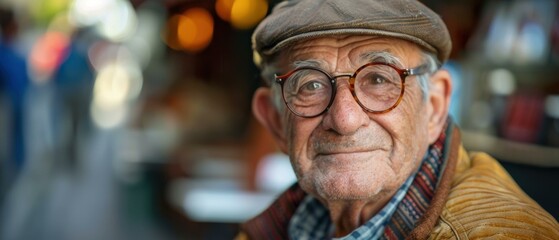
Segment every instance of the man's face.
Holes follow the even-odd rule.
[[[303,118],[295,116],[286,107],[279,115],[286,148],[301,187],[307,192],[324,201],[347,200],[365,200],[377,196],[394,193],[399,187],[417,168],[428,146],[427,127],[428,105],[421,92],[417,77],[411,76],[406,79],[405,93],[400,104],[390,112],[381,114],[372,114],[362,109],[354,99],[349,89],[347,78],[338,78],[337,83],[337,92],[331,108],[324,114],[313,118]],[[283,55],[282,74],[294,68],[294,63],[312,62],[332,75],[352,73],[358,68],[371,60],[362,56],[369,56],[373,53],[386,52],[399,61],[400,68],[414,68],[422,64],[420,49],[415,45],[402,40],[361,36],[352,36],[341,38],[322,38],[297,44]]]

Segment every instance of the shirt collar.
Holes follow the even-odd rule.
[[[289,224],[288,231],[290,239],[327,239],[332,237],[334,229],[328,211],[318,200],[311,196],[307,195],[295,212]],[[394,213],[398,205],[405,196],[413,181],[418,171],[408,178],[391,199],[377,214],[364,224],[346,236],[337,239],[351,240],[366,239],[377,239],[382,235],[384,228],[388,223],[391,217]]]

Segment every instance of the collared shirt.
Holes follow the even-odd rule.
[[[334,227],[330,218],[328,210],[314,197],[307,195],[295,212],[289,224],[288,232],[290,239],[304,240],[307,239],[329,239],[333,237]],[[378,239],[383,233],[385,227],[396,210],[398,205],[405,196],[413,181],[417,172],[409,177],[387,204],[374,216],[364,224],[346,236],[337,239],[351,240],[366,239]]]

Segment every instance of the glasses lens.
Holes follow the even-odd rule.
[[[295,113],[300,116],[308,117],[318,115],[326,109],[329,103],[332,93],[332,85],[329,79],[329,77],[320,71],[311,69],[300,69],[292,74],[285,82],[283,88],[283,95],[288,107]]]
[[[369,65],[363,68],[357,73],[355,81],[355,93],[362,105],[372,111],[383,111],[388,109],[395,105],[400,97],[402,88],[402,81],[398,72],[393,68],[389,66],[381,64],[376,64],[372,65]]]

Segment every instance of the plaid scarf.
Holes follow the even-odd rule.
[[[443,171],[445,162],[443,156],[443,151],[446,138],[446,134],[443,130],[436,142],[429,147],[427,154],[414,180],[407,193],[398,206],[389,223],[385,227],[384,234],[380,239],[405,239],[413,229],[415,225],[424,214],[429,206],[434,195],[439,178]]]
[[[445,159],[447,154],[445,147],[447,140],[447,132],[453,128],[447,122],[445,131],[442,132],[436,142],[430,146],[416,176],[406,194],[397,207],[389,222],[385,226],[384,233],[381,239],[404,239],[409,235],[426,211],[430,204],[433,197],[441,175],[444,171],[446,163]],[[306,193],[302,191],[298,184],[295,184],[283,194],[265,211],[256,217],[243,224],[242,229],[253,239],[288,239],[288,229],[290,220],[293,216],[298,207],[305,197]]]

